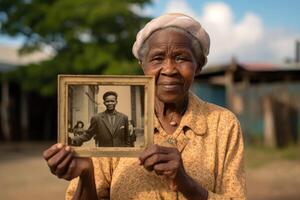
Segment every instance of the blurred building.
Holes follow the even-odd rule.
[[[248,142],[263,142],[265,145],[273,147],[277,146],[281,147],[291,143],[296,143],[299,141],[300,127],[300,63],[275,64],[259,63],[239,63],[233,60],[232,63],[205,67],[199,76],[196,77],[193,87],[194,92],[203,99],[228,108],[234,112],[240,120],[245,137]]]
[[[54,103],[49,103],[49,99],[44,98],[32,93],[28,93],[22,90],[19,84],[4,78],[3,74],[15,70],[19,67],[26,64],[39,62],[48,58],[52,55],[44,52],[38,52],[26,55],[20,55],[18,47],[6,46],[0,46],[0,72],[1,76],[0,91],[0,106],[0,139],[6,140],[35,139],[50,138],[52,128],[55,123],[52,119],[56,114],[56,110],[51,107]],[[55,126],[54,130],[56,130]]]

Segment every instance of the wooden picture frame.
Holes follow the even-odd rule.
[[[153,124],[154,102],[154,91],[155,83],[153,76],[116,76],[94,75],[58,75],[58,142],[67,145],[72,146],[77,156],[86,157],[134,157],[139,155],[142,151],[153,143]],[[107,115],[109,110],[107,97],[104,94],[108,91],[112,91],[118,94],[116,100],[115,111],[112,113],[119,113],[113,116]],[[107,128],[111,131],[111,140],[103,139],[101,134],[107,133]],[[130,137],[135,134],[137,140],[132,142]],[[82,139],[91,138],[82,144]],[[110,95],[110,98],[114,99],[114,95]],[[116,136],[120,131],[120,137]],[[126,126],[126,119],[129,120]],[[108,121],[112,122],[109,125]],[[99,122],[97,126],[95,124]],[[104,124],[106,129],[104,130]]]

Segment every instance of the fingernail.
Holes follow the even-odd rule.
[[[58,143],[57,146],[58,149],[60,149],[64,146],[60,143]]]
[[[67,151],[70,151],[71,150],[70,146],[68,146],[64,149]]]

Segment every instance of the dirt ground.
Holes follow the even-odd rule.
[[[0,186],[1,190],[0,197],[1,200],[30,200],[41,199],[46,200],[59,199],[63,199],[68,182],[63,180],[58,179],[51,175],[46,164],[41,157],[41,152],[45,149],[50,146],[50,143],[20,143],[18,144],[0,144]],[[246,163],[247,181],[248,199],[253,200],[300,200],[300,161],[299,157],[295,156],[295,153],[274,151],[265,152],[262,150],[248,148],[246,152]]]

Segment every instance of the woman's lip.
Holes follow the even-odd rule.
[[[158,85],[181,85],[181,83],[179,82],[161,82],[163,83],[158,83]]]
[[[167,83],[169,84],[164,83],[162,84],[158,84],[159,86],[166,89],[167,90],[171,90],[176,89],[182,84],[176,83]]]

